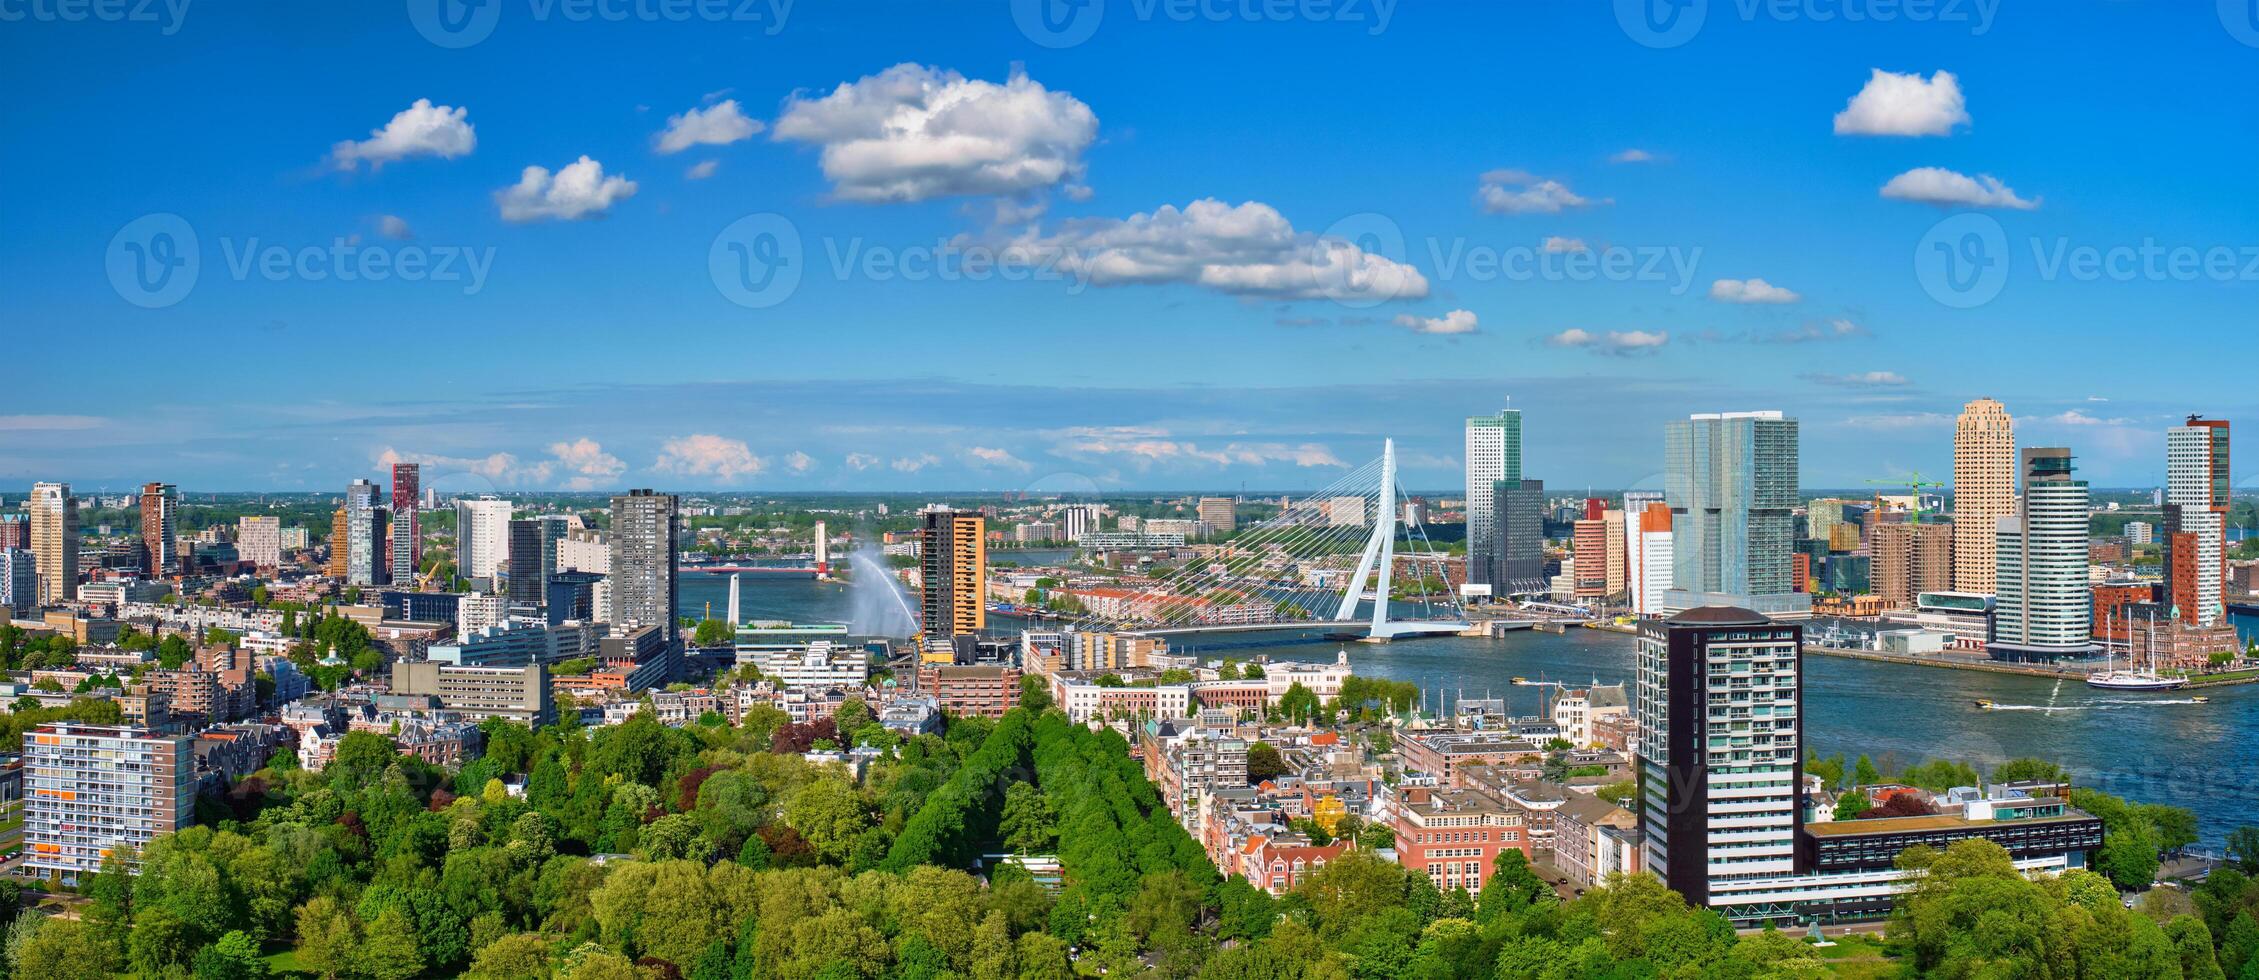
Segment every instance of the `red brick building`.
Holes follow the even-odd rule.
[[[950,715],[998,718],[1020,703],[1020,673],[1016,668],[986,665],[925,664],[919,668],[917,676],[920,693],[934,698],[942,711]]]
[[[1524,816],[1480,794],[1464,790],[1441,790],[1417,787],[1405,789],[1398,804],[1393,825],[1397,839],[1398,860],[1402,867],[1427,874],[1440,891],[1462,888],[1476,895],[1491,873],[1497,856],[1510,849],[1529,857],[1531,847]]]

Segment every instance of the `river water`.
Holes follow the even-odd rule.
[[[2034,755],[2069,767],[2076,783],[2132,799],[2187,807],[2197,813],[2205,846],[2215,847],[2234,826],[2259,820],[2259,685],[2206,689],[2210,703],[2196,704],[2184,693],[2134,694],[2095,691],[2075,682],[1809,655],[1804,659],[1806,740],[1821,755],[1869,753],[1884,770],[1934,757],[1965,761],[1984,769],[2011,758]],[[1357,674],[1418,683],[1434,699],[1503,697],[1516,714],[1537,714],[1541,687],[1514,687],[1512,677],[1573,683],[1622,683],[1632,676],[1633,637],[1613,632],[1573,628],[1564,635],[1527,631],[1492,639],[1433,637],[1378,644],[1325,642],[1312,635],[1299,642],[1258,646],[1241,642],[1179,643],[1178,649],[1211,657],[1330,661],[1346,649]],[[804,579],[744,577],[740,613],[747,619],[849,622],[856,605],[848,587]],[[699,616],[709,600],[718,617],[727,603],[727,575],[684,575],[680,588],[682,614]],[[1996,702],[1993,711],[1976,708],[1979,698]]]

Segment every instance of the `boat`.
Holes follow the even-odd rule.
[[[2135,667],[2129,655],[2129,666],[2121,670],[2114,665],[2114,653],[2105,669],[2091,674],[2086,678],[2088,686],[2099,689],[2121,691],[2162,691],[2177,690],[2188,683],[2184,677],[2161,675],[2154,668],[2154,652],[2152,648],[2144,664]],[[2154,625],[2149,634],[2151,645],[2154,641]]]
[[[1979,699],[1974,702],[1975,707],[1986,710],[1990,710],[1995,707],[1995,703],[1988,699]]]
[[[2192,703],[2199,704],[2204,704],[2209,703],[2210,699],[2206,696],[2194,696],[2190,699]]]

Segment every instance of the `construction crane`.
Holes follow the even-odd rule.
[[[1948,485],[1942,482],[1923,480],[1920,472],[1911,472],[1903,478],[1879,479],[1870,479],[1865,482],[1871,485],[1886,486],[1894,488],[1902,487],[1909,490],[1912,498],[1911,523],[1920,524],[1922,512],[1921,505],[1922,490],[1941,488]]]

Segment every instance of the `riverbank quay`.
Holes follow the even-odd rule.
[[[2065,667],[2009,663],[1971,657],[1945,657],[1890,653],[1806,645],[1803,653],[1876,662],[2081,681],[2093,671],[2091,666]],[[2259,683],[2259,669],[2192,676],[2187,679],[2187,687],[2217,687]]]

